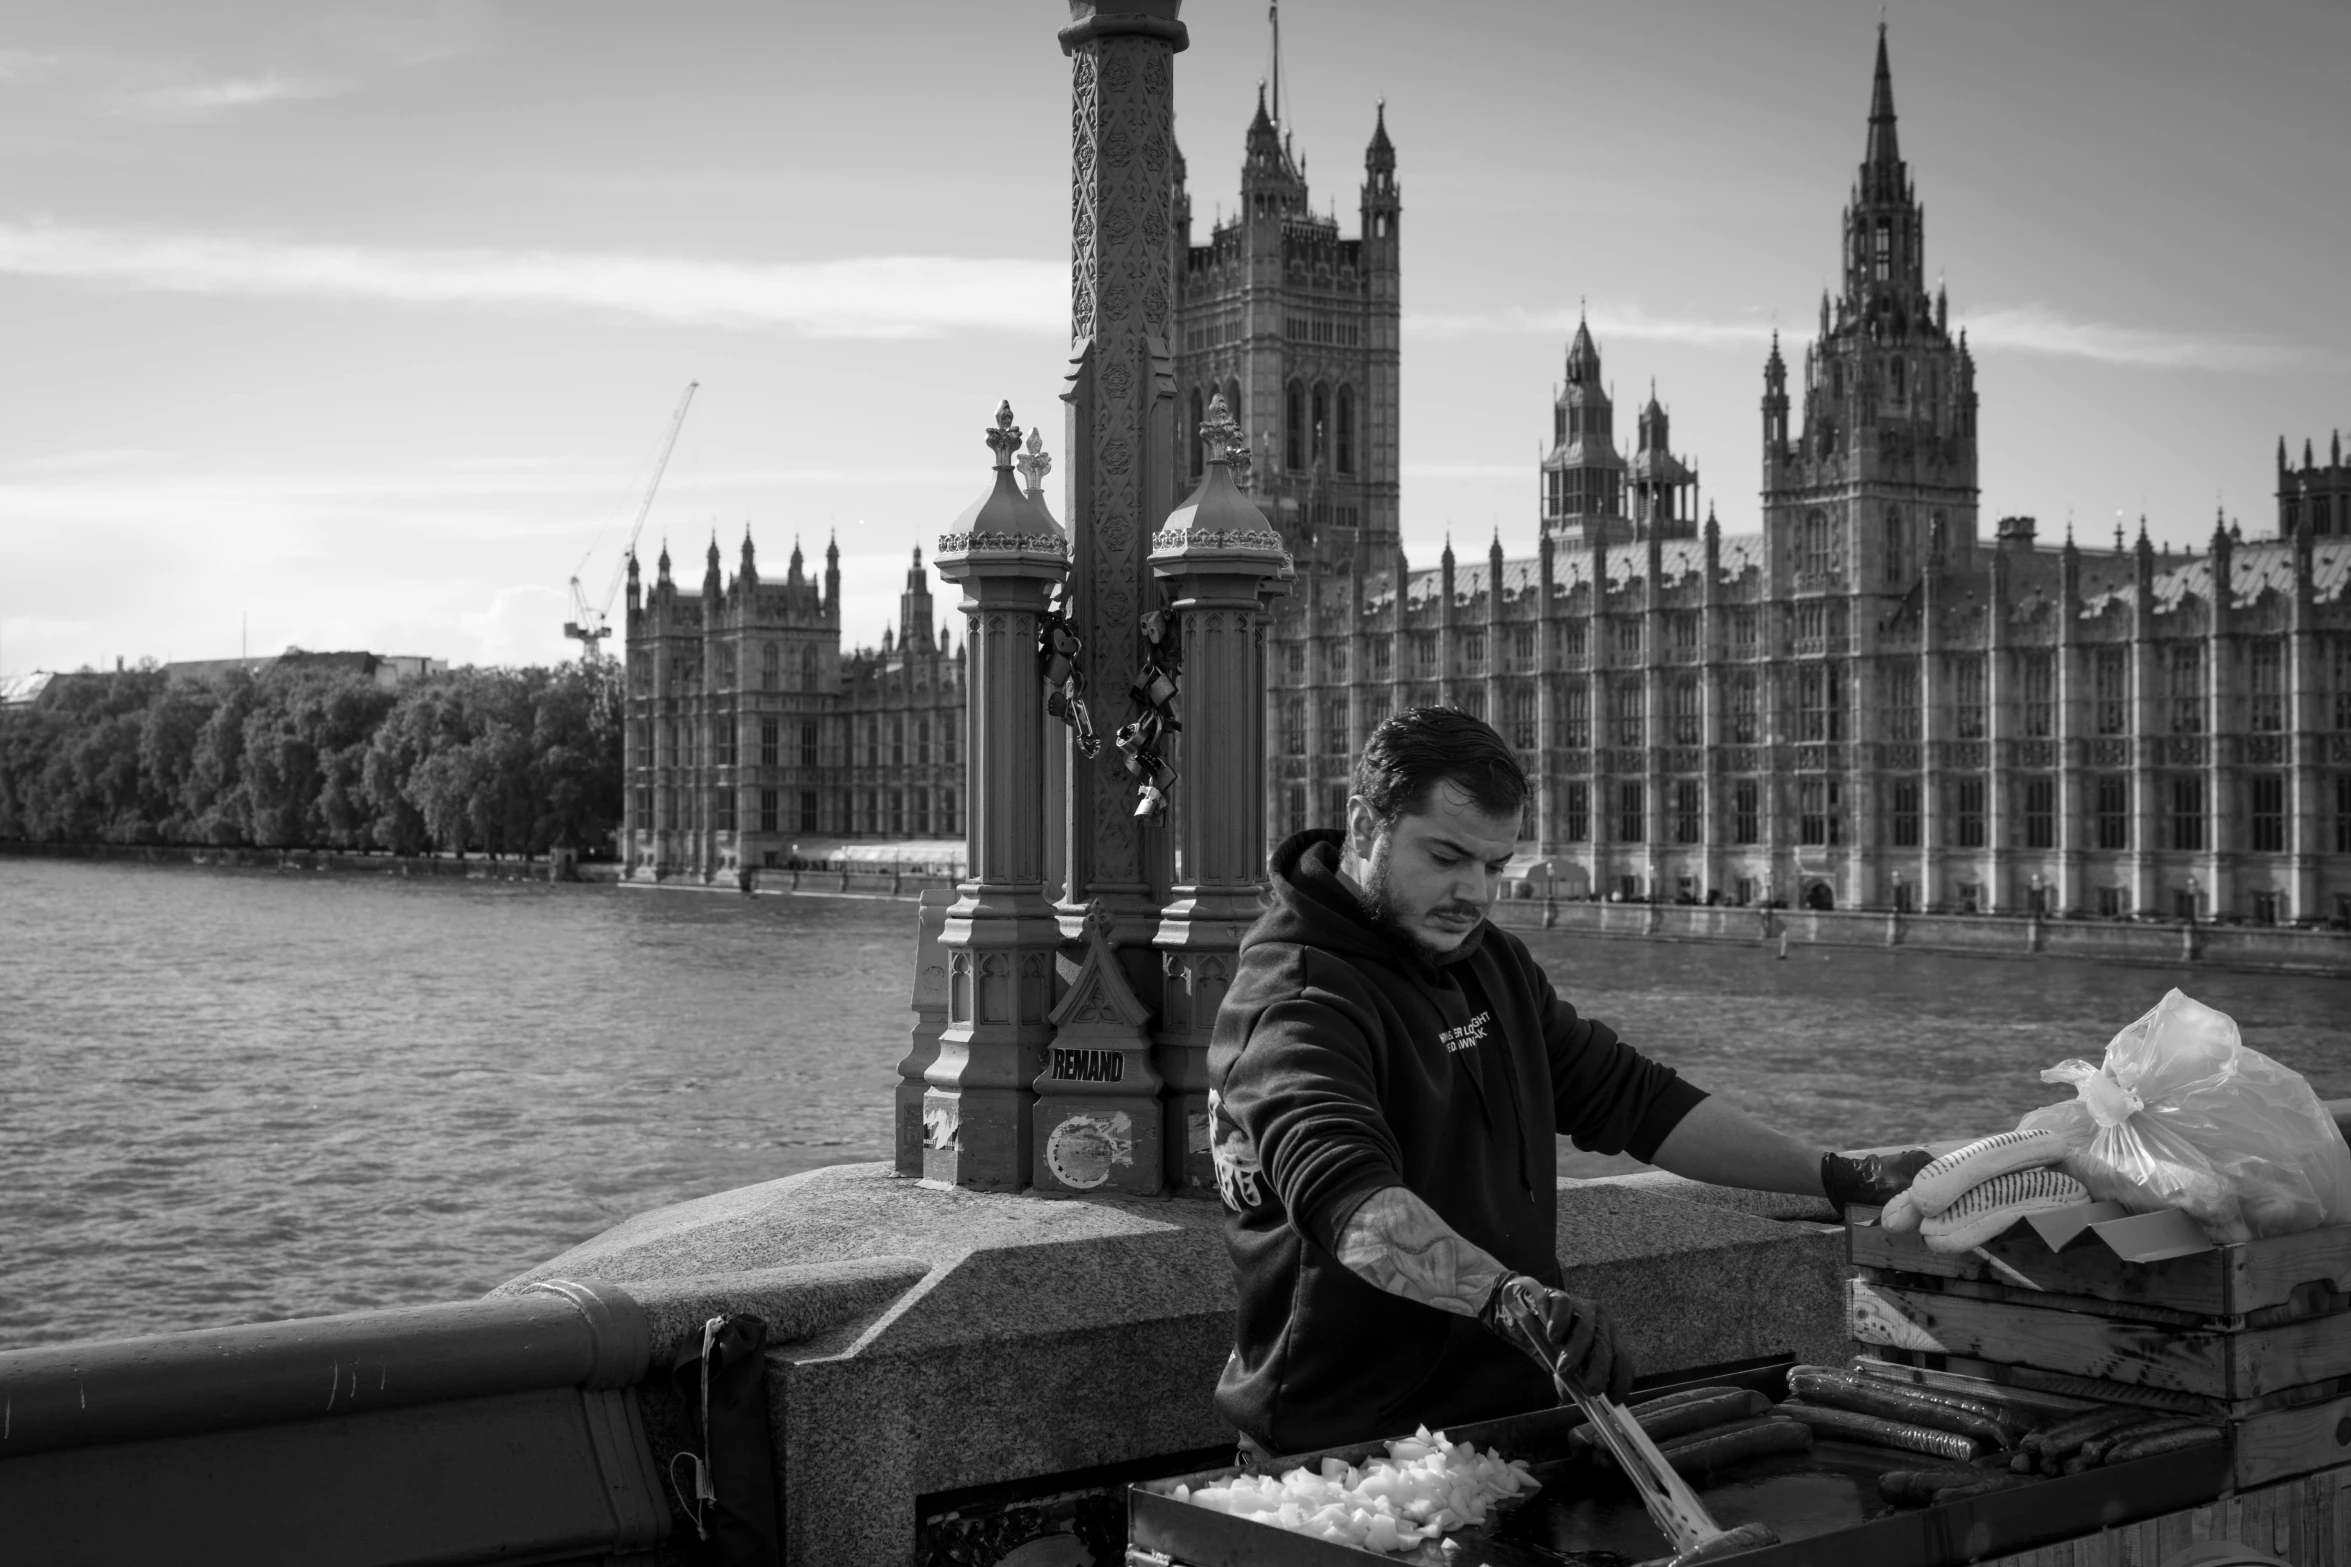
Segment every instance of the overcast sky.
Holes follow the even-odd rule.
[[[770,570],[840,534],[850,643],[875,641],[895,609],[908,555],[985,488],[984,423],[1003,397],[1057,449],[1066,322],[1068,73],[1049,0],[693,4],[12,0],[0,40],[0,673],[147,657],[206,658],[297,644],[504,662],[561,658],[572,573],[602,605],[652,452],[687,380],[703,383],[643,544],[669,543],[689,581],[715,527],[731,563],[747,522]],[[1352,234],[1363,147],[1384,96],[1404,193],[1404,531],[1416,562],[1443,544],[1532,551],[1536,454],[1579,297],[1623,400],[1657,388],[1727,530],[1757,526],[1760,365],[1775,322],[1800,364],[1865,133],[1876,3],[1409,4],[1401,0],[1290,0],[1283,13],[1288,119],[1316,197]],[[2021,511],[2108,545],[2118,508],[2172,544],[2202,544],[2218,503],[2266,536],[2275,447],[2351,425],[2350,8],[2331,3],[1907,3],[1888,9],[1900,137],[1927,212],[1928,261],[1977,347],[1984,519]],[[1268,53],[1262,0],[1190,0],[1177,97],[1200,240],[1237,187],[1242,137]]]

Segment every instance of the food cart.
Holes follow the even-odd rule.
[[[2177,1215],[2132,1217],[2101,1204],[2062,1216],[2040,1215],[1973,1252],[1946,1254],[1876,1225],[1874,1210],[1855,1209],[1848,1222],[1854,1368],[1889,1383],[2048,1401],[2050,1408],[2131,1405],[2203,1420],[2224,1433],[2218,1442],[2058,1475],[1926,1507],[1897,1508],[1878,1494],[1877,1476],[1916,1461],[1880,1448],[1820,1439],[1809,1452],[1764,1457],[1697,1488],[1719,1524],[1767,1523],[1781,1542],[1730,1558],[1744,1567],[2158,1567],[2199,1542],[2234,1542],[2302,1567],[2351,1567],[2351,1263],[2351,1225],[2216,1247]],[[1129,1492],[1130,1567],[1341,1567],[1378,1559],[1424,1567],[1623,1567],[1669,1554],[1632,1491],[1569,1456],[1568,1434],[1581,1417],[1563,1408],[1455,1429],[1449,1435],[1530,1463],[1544,1489],[1487,1521],[1396,1555],[1327,1542],[1176,1497],[1242,1472],[1228,1468],[1139,1485]],[[1788,1395],[1789,1366],[1779,1364],[1696,1380],[1754,1388],[1775,1401]],[[1360,1461],[1383,1450],[1370,1444],[1284,1462]]]

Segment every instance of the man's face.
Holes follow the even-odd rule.
[[[1518,819],[1515,813],[1489,814],[1455,783],[1440,780],[1422,809],[1382,827],[1369,805],[1359,796],[1349,800],[1349,852],[1364,865],[1363,884],[1372,917],[1386,932],[1433,960],[1457,949],[1482,919],[1499,892],[1500,877],[1516,847]]]

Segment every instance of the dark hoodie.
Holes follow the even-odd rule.
[[[1273,857],[1274,903],[1243,938],[1238,974],[1217,1015],[1208,1067],[1215,1157],[1239,1295],[1235,1348],[1216,1391],[1219,1409],[1244,1433],[1273,1453],[1294,1453],[1551,1405],[1556,1395],[1539,1368],[1471,1321],[1379,1290],[1335,1260],[1338,1231],[1372,1191],[1401,1184],[1426,1201],[1452,1228],[1509,1267],[1555,1287],[1556,1129],[1584,1149],[1647,1158],[1703,1094],[1561,1000],[1520,939],[1486,922],[1436,966],[1377,928],[1337,872],[1341,834],[1317,830],[1291,837]]]

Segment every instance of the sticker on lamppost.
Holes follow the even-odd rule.
[[[1057,1123],[1047,1139],[1043,1157],[1051,1174],[1063,1185],[1074,1190],[1090,1190],[1109,1183],[1115,1166],[1134,1166],[1133,1121],[1124,1110],[1104,1114],[1078,1112]]]

